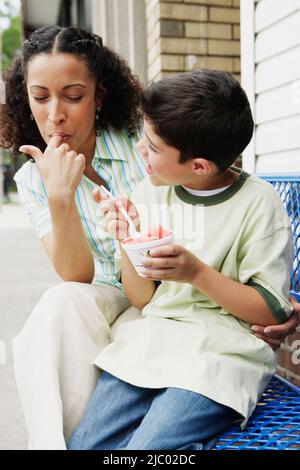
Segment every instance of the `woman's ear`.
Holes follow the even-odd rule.
[[[192,169],[195,174],[198,175],[211,174],[214,170],[214,165],[212,161],[202,158],[194,158],[192,161]]]

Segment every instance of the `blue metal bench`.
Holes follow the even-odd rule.
[[[239,424],[234,425],[223,435],[219,439],[214,449],[219,450],[300,450],[300,388],[296,386],[279,376],[275,375],[264,392],[253,414],[249,420],[245,430],[241,430]],[[272,184],[278,192],[290,218],[293,230],[295,254],[292,278],[291,294],[300,302],[300,277],[299,273],[300,265],[300,174],[291,176],[281,176],[259,175],[264,179]]]

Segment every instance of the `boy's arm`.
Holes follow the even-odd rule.
[[[265,326],[269,325],[278,324],[277,320],[261,295],[255,288],[242,284],[227,277],[207,265],[203,264],[198,271],[198,274],[194,280],[193,285],[227,311],[242,320],[251,324],[258,323]]]
[[[126,295],[131,304],[140,310],[150,301],[154,294],[156,289],[156,286],[154,281],[144,279],[140,276],[138,274],[127,255],[120,245],[121,257],[121,273],[122,283],[125,290]]]
[[[150,301],[156,289],[155,281],[144,279],[138,274],[121,245],[121,240],[129,236],[129,230],[128,223],[124,216],[120,211],[120,202],[127,211],[133,222],[137,230],[140,230],[140,222],[139,215],[135,207],[130,200],[126,198],[108,199],[107,194],[102,194],[98,187],[93,193],[94,202],[100,203],[101,210],[104,216],[104,220],[107,230],[119,242],[121,257],[121,278],[127,297],[131,304],[140,310]]]
[[[273,305],[270,306],[259,291],[255,288],[229,278],[204,263],[195,255],[180,245],[166,245],[150,250],[150,257],[144,258],[142,263],[145,267],[142,272],[148,279],[155,280],[155,279],[189,283],[215,302],[218,305],[238,318],[251,324],[258,323],[261,325],[271,325],[278,324],[277,315],[280,322],[285,321],[288,315],[283,310],[278,301],[278,309],[276,304],[275,314],[273,312]],[[277,299],[272,295],[273,302],[277,304]]]

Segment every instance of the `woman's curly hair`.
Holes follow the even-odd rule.
[[[33,32],[29,39],[25,40],[20,54],[15,60],[11,69],[4,74],[4,79],[6,86],[6,103],[1,105],[0,120],[0,147],[9,148],[16,154],[20,146],[24,144],[35,145],[43,151],[46,145],[31,114],[26,86],[28,64],[37,54],[57,52],[73,54],[85,60],[88,69],[96,83],[96,94],[102,103],[101,112],[97,121],[97,131],[111,126],[117,130],[126,129],[132,134],[137,130],[140,124],[141,116],[139,108],[142,92],[142,88],[137,78],[131,71],[125,60],[102,44],[102,39],[98,35],[89,33],[80,29],[71,27],[63,28],[55,25],[43,27]]]

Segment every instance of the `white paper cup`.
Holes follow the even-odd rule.
[[[166,237],[157,240],[153,240],[148,242],[142,243],[121,243],[122,247],[126,252],[130,260],[134,266],[139,275],[143,277],[140,272],[140,268],[142,268],[141,261],[141,257],[147,255],[148,250],[156,247],[161,246],[168,244],[172,244],[174,240],[174,234],[172,233]]]

